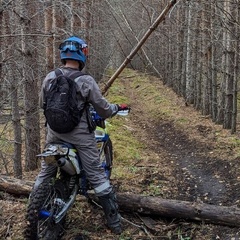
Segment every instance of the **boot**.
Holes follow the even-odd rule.
[[[100,203],[103,208],[107,222],[108,227],[110,228],[112,232],[118,235],[120,235],[122,231],[121,226],[121,217],[119,213],[118,212],[118,206],[116,200],[116,196],[114,192],[113,191],[108,194],[99,197],[99,199]]]

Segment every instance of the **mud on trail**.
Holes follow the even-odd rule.
[[[233,183],[237,176],[231,163],[220,158],[208,156],[210,152],[214,149],[209,143],[201,143],[189,138],[186,134],[179,130],[176,130],[171,122],[162,123],[157,126],[157,131],[159,134],[155,135],[156,138],[163,150],[168,152],[170,158],[176,165],[174,170],[176,178],[178,181],[178,200],[199,201],[203,201],[210,204],[220,205],[225,205],[236,204],[236,202],[239,198],[239,193]]]

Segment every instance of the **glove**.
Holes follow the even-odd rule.
[[[121,104],[116,106],[118,106],[118,111],[126,110],[130,110],[130,108],[126,105],[128,104]]]

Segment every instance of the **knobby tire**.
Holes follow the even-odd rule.
[[[47,181],[40,184],[38,188],[34,191],[33,191],[31,195],[30,200],[27,211],[26,220],[27,218],[27,226],[25,230],[25,240],[59,240],[63,231],[63,225],[64,227],[65,218],[56,225],[51,218],[51,217],[44,219],[39,218],[39,214],[40,210],[45,209],[52,213],[57,211],[56,207],[54,207],[53,201],[56,196],[62,199],[66,199],[65,186],[59,182],[55,183],[54,185]]]
[[[112,170],[113,160],[113,149],[111,139],[109,138],[105,143],[103,152],[104,156],[104,160],[108,171],[108,177],[110,180]]]

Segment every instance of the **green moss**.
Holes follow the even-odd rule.
[[[189,122],[189,119],[183,118],[178,118],[177,121],[178,123],[185,124]]]
[[[134,137],[134,135],[131,131],[127,129],[127,126],[125,122],[125,117],[116,116],[109,121],[109,124],[107,128],[107,131],[110,135],[113,143],[114,157],[115,161],[117,161],[121,164],[126,163],[134,159],[139,159],[141,155],[141,152],[144,146],[144,144]]]
[[[140,160],[143,154],[144,144],[136,138],[130,126],[128,126],[128,120],[129,116],[125,117],[116,115],[112,118],[107,120],[107,131],[110,135],[113,145],[114,159],[113,178],[121,179],[125,179],[132,178],[137,171],[137,169],[133,170],[132,166],[138,161]],[[127,70],[122,73],[121,78],[116,79],[114,83],[109,90],[106,99],[110,102],[119,104],[122,103],[130,104],[130,100],[127,96],[125,86],[121,81],[128,81],[129,83],[136,78],[131,78],[131,81],[125,79],[126,76],[133,75],[137,73],[130,70]]]
[[[147,188],[145,192],[145,194],[150,195],[156,196],[161,195],[161,187],[160,185],[150,184]]]

